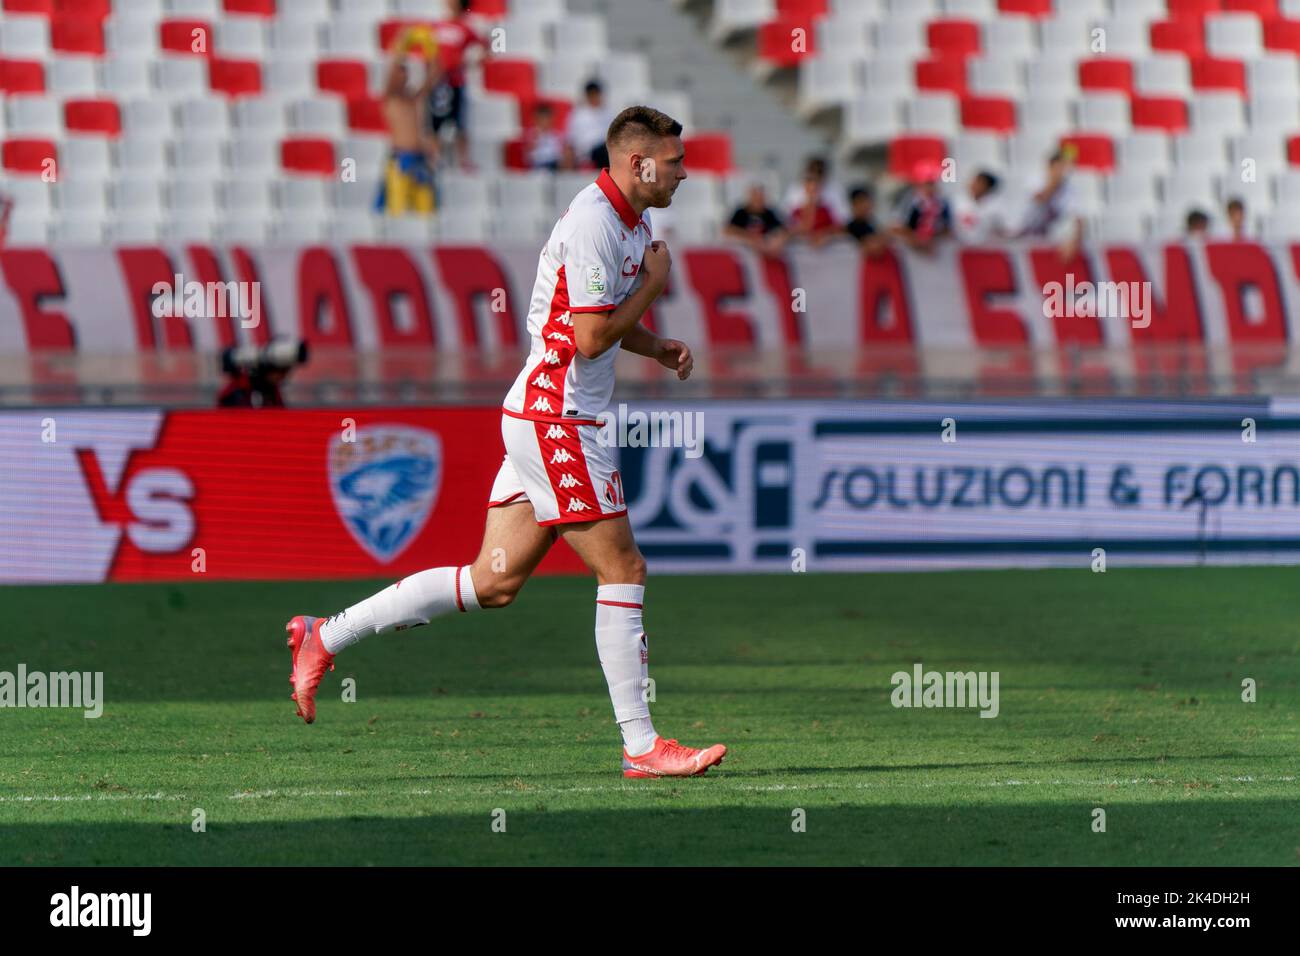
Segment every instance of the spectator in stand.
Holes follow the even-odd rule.
[[[810,157],[806,163],[803,180],[790,186],[782,205],[787,220],[793,222],[795,211],[804,207],[807,203],[807,184],[810,179],[814,179],[818,182],[819,196],[819,204],[828,209],[834,223],[841,224],[846,223],[850,217],[845,198],[846,192],[830,178],[828,161],[822,157]]]
[[[968,191],[959,197],[955,205],[954,229],[959,240],[965,243],[979,244],[1005,238],[1008,233],[1001,201],[997,191],[1000,184],[995,174],[985,170],[978,173],[971,183]]]
[[[850,193],[850,207],[851,217],[845,228],[846,232],[858,243],[863,253],[869,256],[879,255],[888,245],[887,237],[880,231],[874,217],[874,192],[869,185],[864,184],[854,188]]]
[[[434,171],[431,159],[437,152],[429,138],[423,135],[420,122],[420,108],[440,75],[431,38],[426,28],[408,27],[398,38],[394,45],[386,76],[383,107],[390,138],[390,154],[375,202],[376,210],[393,216],[412,213],[429,214],[436,208]],[[423,83],[417,88],[412,86],[407,60],[412,51],[422,51],[425,57]]]
[[[1199,209],[1193,209],[1186,216],[1186,238],[1203,241],[1209,237],[1210,217],[1203,211]]]
[[[903,201],[901,221],[893,227],[893,232],[912,248],[927,253],[933,250],[937,241],[950,235],[952,231],[952,213],[950,205],[939,189],[942,171],[938,162],[919,162],[913,172],[913,186]]]
[[[1228,223],[1228,229],[1226,237],[1229,241],[1237,242],[1250,241],[1251,238],[1248,231],[1244,201],[1238,197],[1233,197],[1228,202],[1225,210]]]
[[[791,240],[804,240],[814,248],[819,248],[842,234],[844,218],[838,220],[827,201],[824,173],[811,170],[804,177],[802,200],[789,215],[789,232]]]
[[[1071,157],[1063,150],[1050,155],[1044,182],[1032,195],[1028,210],[1017,237],[1046,239],[1057,243],[1062,259],[1069,260],[1075,258],[1082,242],[1084,226],[1076,195],[1069,178],[1072,165]]]
[[[756,181],[749,185],[745,203],[736,209],[724,231],[725,235],[745,244],[761,255],[779,255],[788,240],[788,234],[778,214],[768,204],[765,188],[762,183]]]
[[[433,28],[438,45],[440,66],[443,72],[443,80],[435,86],[429,99],[429,124],[437,142],[444,127],[449,125],[454,128],[457,160],[460,167],[466,169],[470,168],[467,126],[467,107],[464,89],[466,81],[465,66],[466,53],[473,45],[486,50],[487,44],[473,27],[470,17],[471,0],[448,0],[450,19],[434,24]]]
[[[556,127],[554,109],[549,103],[539,102],[534,106],[532,118],[534,123],[525,133],[525,151],[529,165],[532,169],[558,171],[564,162],[565,156],[565,143],[563,135]]]
[[[597,80],[593,79],[586,84],[583,103],[575,107],[570,114],[568,123],[567,164],[569,168],[582,169],[590,168],[603,169],[609,166],[609,156],[606,144],[606,133],[616,114],[605,104],[603,88]]]

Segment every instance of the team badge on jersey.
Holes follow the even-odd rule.
[[[328,471],[331,493],[337,512],[351,535],[365,551],[382,564],[391,562],[419,535],[434,507],[442,478],[442,451],[439,436],[424,429],[399,425],[377,425],[357,429],[352,441],[345,441],[344,433],[333,437],[328,452]]]

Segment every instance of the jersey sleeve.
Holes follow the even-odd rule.
[[[623,265],[618,260],[614,245],[607,231],[588,224],[573,230],[564,242],[563,264],[566,280],[570,312],[596,312],[613,310],[617,304],[614,299],[614,285]]]

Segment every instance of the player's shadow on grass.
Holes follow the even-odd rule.
[[[1187,799],[1108,804],[1107,833],[1092,832],[1092,803],[1084,800],[1009,804],[920,805],[903,803],[847,806],[807,792],[764,795],[766,806],[666,808],[658,800],[620,810],[607,809],[608,797],[597,794],[584,799],[607,803],[587,810],[547,810],[545,797],[526,793],[483,797],[474,813],[409,817],[346,816],[300,821],[226,822],[220,808],[209,808],[206,833],[190,832],[188,807],[174,823],[79,822],[0,825],[0,865],[207,865],[678,865],[682,864],[899,865],[1294,865],[1300,836],[1298,804],[1295,799]],[[806,832],[794,832],[791,825],[799,808],[805,811]],[[493,832],[493,813],[504,810],[506,832]],[[266,804],[265,815],[284,812],[283,805]]]

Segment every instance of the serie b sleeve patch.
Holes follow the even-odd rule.
[[[593,265],[588,268],[586,287],[586,292],[590,295],[604,295],[606,291],[606,281],[603,268],[597,265]]]

